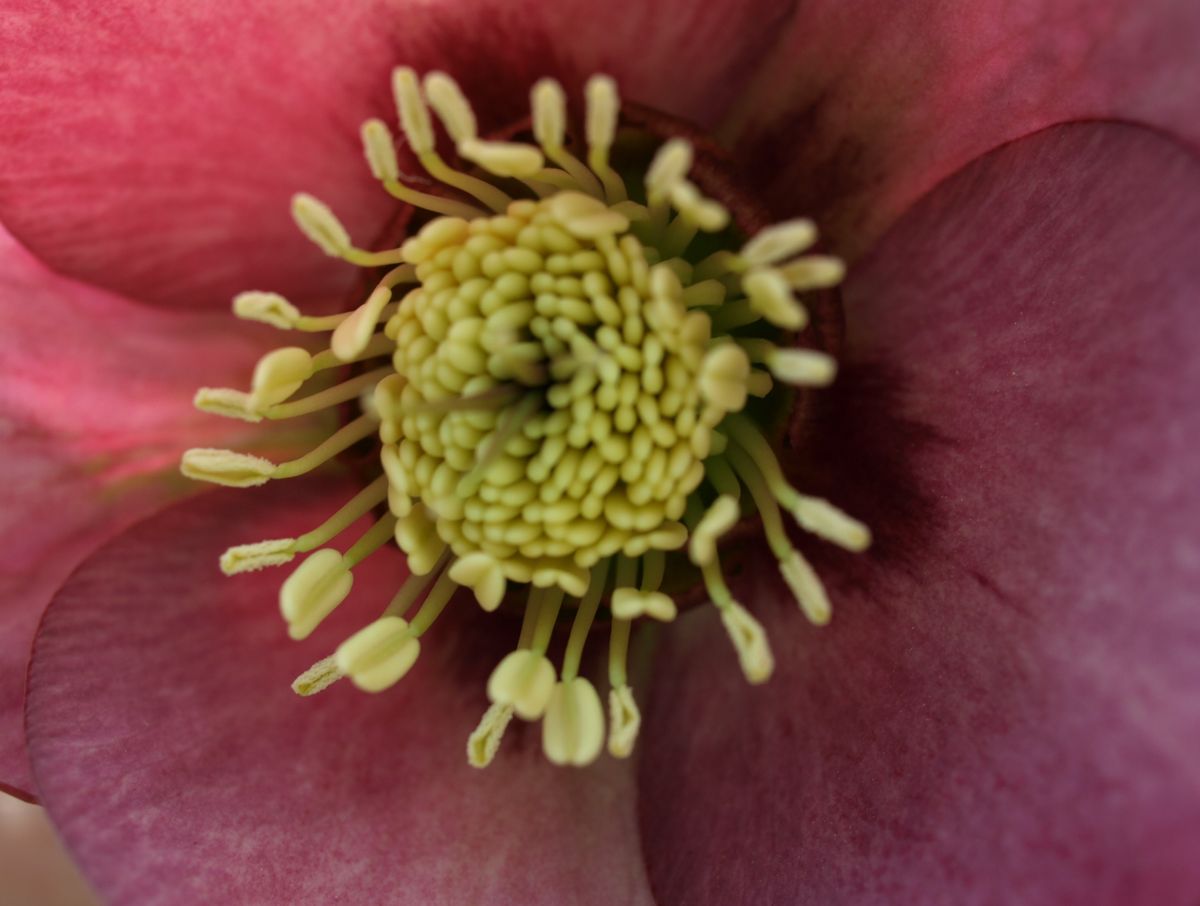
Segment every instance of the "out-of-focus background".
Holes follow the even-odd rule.
[[[40,807],[29,805],[0,792],[0,903],[4,906],[98,906],[99,901],[89,890],[67,855]]]

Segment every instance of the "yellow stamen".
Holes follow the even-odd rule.
[[[609,164],[610,151],[615,138],[620,109],[620,103],[616,84],[609,76],[595,75],[586,83],[585,92],[587,104],[586,135],[589,148],[588,164],[602,182],[607,200],[612,205],[626,200],[627,196],[625,184]]]
[[[562,765],[585,766],[598,758],[605,739],[603,707],[595,687],[586,678],[576,677],[555,685],[547,706],[543,723],[543,751],[552,763]]]
[[[473,196],[495,212],[504,211],[512,200],[507,194],[483,180],[467,175],[448,166],[436,152],[433,126],[415,72],[407,67],[397,67],[393,72],[393,91],[403,130],[420,162],[433,177],[450,186]]]
[[[566,129],[566,97],[560,85],[554,79],[542,79],[536,83],[531,91],[531,101],[534,134],[546,156],[564,170],[569,177],[569,181],[565,188],[577,188],[596,196],[603,196],[604,190],[597,177],[584,166],[578,159],[563,147]]]
[[[344,677],[344,673],[337,667],[336,656],[331,655],[318,661],[298,676],[292,683],[292,688],[295,693],[303,697],[311,696],[323,691]]]
[[[356,401],[362,413],[302,457],[283,463],[229,450],[195,449],[184,454],[180,471],[193,478],[242,488],[307,473],[368,438],[378,445],[377,477],[321,525],[296,538],[270,539],[226,550],[220,567],[230,574],[283,565],[308,552],[280,589],[280,609],[292,638],[304,639],[350,594],[354,568],[392,540],[407,556],[409,574],[379,617],[295,680],[295,692],[310,696],[346,675],[368,692],[387,689],[412,669],[424,639],[459,587],[470,588],[483,611],[494,612],[511,593],[527,592],[517,647],[496,665],[486,685],[491,705],[467,742],[468,763],[481,768],[493,760],[510,719],[543,720],[542,746],[551,762],[584,766],[598,757],[606,737],[604,707],[592,681],[581,675],[584,650],[602,603],[612,614],[608,653],[608,751],[616,758],[630,755],[642,720],[627,677],[633,619],[674,620],[677,604],[660,588],[684,555],[697,565],[749,682],[764,682],[775,664],[762,626],[733,596],[721,570],[718,545],[745,512],[758,520],[784,577],[810,621],[827,622],[831,605],[818,576],[786,535],[783,509],[804,529],[853,551],[871,542],[866,527],[831,504],[791,487],[755,418],[777,419],[788,399],[777,383],[819,388],[835,378],[835,360],[819,350],[791,348],[785,332],[803,329],[809,315],[795,294],[835,285],[845,273],[840,259],[811,252],[817,228],[802,218],[768,227],[747,240],[738,237],[727,209],[690,180],[695,149],[683,138],[664,142],[644,171],[645,202],[632,200],[614,164],[621,103],[614,81],[597,75],[586,84],[586,164],[567,149],[567,101],[561,85],[545,78],[530,91],[534,144],[485,139],[468,100],[451,76],[399,67],[392,73],[397,112],[408,148],[442,188],[423,193],[402,184],[399,149],[387,124],[368,119],[360,133],[371,174],[396,198],[432,213],[398,248],[359,249],[329,206],[306,194],[294,195],[291,211],[300,229],[326,253],[362,267],[391,267],[355,309],[309,317],[277,292],[243,292],[232,303],[238,317],[325,337],[319,350],[290,345],[262,357],[248,391],[202,387],[194,402],[204,411],[252,422],[306,415]],[[563,611],[574,613],[558,675],[547,654]],[[374,510],[373,523],[344,553],[324,545]],[[438,129],[450,140],[467,173],[440,158]],[[643,143],[621,139],[621,169],[634,166]],[[321,376],[340,368],[340,384]]]
[[[640,712],[629,686],[623,685],[609,691],[609,727],[608,750],[615,758],[626,758],[631,754],[635,745],[641,722]]]
[[[346,566],[340,553],[333,549],[326,548],[310,554],[284,583],[280,590],[280,610],[287,624],[290,637],[296,640],[304,639],[347,597],[353,585],[353,575]]]
[[[420,653],[420,644],[410,631],[408,624],[401,618],[394,616],[384,616],[361,630],[340,645],[335,655],[338,670],[350,678],[358,688],[368,692],[379,692],[391,687],[410,670]]]
[[[500,704],[493,704],[488,708],[478,726],[470,735],[467,746],[468,762],[471,766],[479,768],[487,767],[493,760],[500,746],[504,733],[514,714],[512,706]]]

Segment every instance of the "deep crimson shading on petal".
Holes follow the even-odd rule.
[[[216,571],[216,557],[230,543],[294,534],[322,519],[351,488],[280,483],[252,492],[219,492],[176,507],[125,534],[89,560],[56,597],[41,627],[32,664],[28,711],[30,749],[39,788],[52,817],[95,889],[112,902],[379,903],[647,903],[628,768],[614,763],[590,772],[556,770],[545,763],[536,733],[511,733],[495,763],[484,773],[466,766],[464,742],[487,704],[482,691],[488,672],[518,633],[502,616],[483,617],[468,596],[460,597],[423,640],[420,660],[397,688],[371,696],[343,682],[312,699],[299,699],[287,688],[291,678],[381,611],[403,575],[402,558],[390,547],[358,568],[354,593],[304,646],[286,640],[275,600],[284,571],[272,570],[226,579]]]
[[[729,128],[751,173],[764,179],[763,191],[780,213],[816,215],[839,252],[857,258],[912,203],[946,175],[1005,142],[1064,121],[1101,118],[1129,120],[1159,127],[1200,147],[1200,91],[1195,50],[1200,42],[1200,5],[1172,0],[990,0],[961,4],[924,0],[889,4],[816,1],[802,4]]]
[[[1055,128],[997,151],[953,177],[902,219],[851,279],[846,291],[851,372],[877,370],[894,377],[896,419],[927,428],[923,436],[895,430],[885,418],[861,429],[919,486],[921,506],[857,505],[879,533],[878,550],[860,560],[828,556],[823,564],[836,604],[832,626],[808,628],[760,558],[749,559],[735,589],[766,622],[780,666],[767,687],[745,687],[713,615],[696,614],[687,639],[670,635],[643,731],[641,821],[653,888],[663,902],[870,903],[1194,904],[1200,896],[1200,703],[1200,607],[1200,408],[1200,308],[1200,165],[1180,147],[1148,131],[1108,123]],[[844,486],[873,479],[846,468]]]
[[[30,797],[31,791],[21,729],[21,699],[30,644],[39,615],[65,577],[87,553],[113,533],[168,500],[198,488],[178,476],[177,460],[185,447],[235,445],[257,430],[245,423],[222,420],[194,411],[190,400],[198,384],[245,384],[270,331],[242,326],[228,317],[158,312],[53,274],[0,230],[0,460],[4,477],[0,485],[0,787]]]
[[[275,290],[302,300],[343,290],[352,280],[350,269],[311,248],[291,224],[287,202],[294,191],[310,191],[331,204],[360,244],[370,245],[395,205],[370,178],[360,151],[358,128],[369,115],[394,120],[388,71],[397,64],[448,69],[462,78],[488,125],[527,111],[527,89],[538,76],[557,75],[576,86],[596,68],[611,71],[629,97],[710,124],[737,96],[792,6],[788,1],[616,4],[579,0],[549,4],[482,0],[424,3],[384,0],[347,4],[289,0],[230,5],[122,0],[112,3],[29,4],[8,12],[0,26],[8,70],[0,88],[4,167],[0,175],[0,215],[23,241],[57,269],[138,298],[186,306],[222,306],[240,289]]]

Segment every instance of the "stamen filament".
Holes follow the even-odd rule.
[[[346,360],[337,357],[331,349],[325,349],[312,356],[312,367],[314,372],[392,354],[395,349],[395,342],[382,333],[378,333],[372,338],[359,354],[350,359]]]
[[[729,464],[723,457],[714,455],[705,461],[706,476],[709,483],[716,490],[719,495],[727,495],[732,497],[736,500],[740,500],[741,490],[741,485]]]
[[[300,476],[320,466],[358,442],[372,435],[377,428],[377,421],[369,415],[363,415],[344,426],[307,454],[297,459],[277,465],[271,472],[270,478],[288,478]]]
[[[624,182],[609,164],[609,154],[616,132],[619,117],[620,105],[615,82],[609,76],[597,75],[588,80],[585,90],[587,104],[586,131],[589,148],[588,163],[603,184],[607,201],[611,204],[627,200],[627,191]]]
[[[389,513],[382,517],[355,542],[346,552],[343,556],[344,564],[348,569],[352,569],[389,541],[393,534],[396,517]]]
[[[404,203],[441,215],[471,219],[485,215],[485,211],[470,204],[415,190],[395,179],[386,179],[381,182],[383,187],[391,196]]]
[[[410,634],[419,638],[434,622],[442,612],[456,590],[459,586],[449,577],[449,572],[445,571],[439,577],[410,624]]]
[[[402,617],[432,582],[442,574],[451,556],[450,552],[446,549],[432,570],[422,575],[412,574],[404,581],[385,610],[383,615],[394,615]]]
[[[753,462],[776,500],[787,509],[804,529],[851,551],[860,552],[870,545],[871,537],[869,529],[862,523],[822,499],[801,494],[787,482],[773,450],[760,430],[742,414],[730,415],[731,438],[740,445]]]
[[[565,594],[561,587],[553,586],[546,590],[538,617],[531,648],[539,655],[544,655],[549,646],[551,637]]]
[[[712,329],[714,334],[728,333],[738,328],[747,326],[761,320],[762,316],[757,310],[753,308],[749,300],[743,298],[727,302],[719,308],[711,315]]]
[[[526,601],[517,649],[522,650],[531,649],[542,607],[542,602],[546,595],[546,590],[535,586],[530,586]]]
[[[657,592],[661,586],[665,573],[666,558],[664,552],[653,548],[642,557],[642,569],[641,590],[648,592]]]
[[[561,678],[564,683],[577,676],[588,634],[598,609],[605,588],[610,559],[606,559],[599,562],[591,571],[588,589],[577,610],[562,662]]]
[[[399,249],[373,252],[357,248],[350,248],[342,257],[350,263],[363,267],[372,267],[402,264],[404,259]]]
[[[344,382],[317,392],[301,399],[271,406],[262,413],[268,419],[279,420],[292,418],[313,413],[356,398],[365,390],[373,386],[393,371],[390,367],[384,367],[357,376]]]
[[[627,660],[631,621],[623,619],[614,618],[612,622],[609,649],[609,677],[610,683],[615,689],[627,684]]]
[[[298,537],[291,546],[295,552],[307,552],[327,543],[372,509],[386,499],[388,485],[386,476],[381,476],[360,491],[330,517],[318,527]]]

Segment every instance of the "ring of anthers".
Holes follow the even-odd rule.
[[[808,531],[855,552],[869,545],[868,529],[824,500],[801,494],[786,481],[767,437],[747,408],[751,396],[788,400],[775,384],[818,387],[833,380],[836,364],[826,353],[782,343],[809,320],[796,292],[834,286],[844,274],[840,260],[807,252],[816,240],[815,225],[803,218],[764,228],[737,250],[695,253],[699,233],[730,236],[729,213],[688,179],[694,150],[682,138],[663,142],[644,172],[644,187],[628,184],[611,162],[621,110],[614,81],[597,75],[586,84],[586,163],[568,149],[565,91],[551,79],[531,89],[534,144],[483,140],[468,102],[452,78],[400,68],[392,76],[400,123],[415,157],[451,194],[426,194],[402,183],[392,134],[379,119],[364,123],[362,137],[371,172],[394,197],[435,216],[397,249],[371,252],[356,248],[335,215],[313,196],[296,195],[292,211],[299,228],[328,254],[366,268],[390,268],[356,311],[310,318],[275,293],[245,292],[233,302],[236,315],[301,333],[330,335],[320,352],[294,345],[272,351],[257,364],[250,391],[202,388],[195,400],[201,410],[252,421],[295,417],[359,399],[363,412],[306,455],[284,464],[227,450],[195,449],[184,454],[181,471],[193,478],[241,488],[306,473],[374,434],[380,441],[380,475],[323,524],[305,534],[234,547],[220,561],[227,575],[281,564],[312,551],[281,587],[281,609],[292,639],[304,639],[350,593],[355,565],[393,539],[406,554],[411,574],[381,616],[295,680],[292,688],[306,696],[345,676],[366,691],[381,691],[402,679],[419,655],[421,641],[459,586],[469,587],[483,610],[494,611],[509,593],[524,593],[524,616],[518,646],[495,667],[486,688],[491,705],[468,742],[468,761],[480,767],[492,761],[511,716],[543,721],[544,752],[554,763],[584,765],[596,759],[605,742],[605,717],[596,687],[579,673],[584,647],[602,603],[610,613],[608,749],[616,757],[629,755],[641,721],[625,669],[632,623],[673,620],[677,605],[662,589],[668,569],[697,567],[750,683],[764,682],[774,665],[761,624],[731,596],[718,562],[717,541],[742,517],[743,501],[751,500],[783,576],[810,621],[827,623],[831,609],[821,582],[784,532],[783,509]],[[387,501],[387,512],[343,553],[324,544]],[[438,155],[432,109],[471,172],[455,168]],[[558,672],[547,655],[556,622],[573,611],[572,625]],[[359,362],[355,376],[330,384],[330,370]]]

